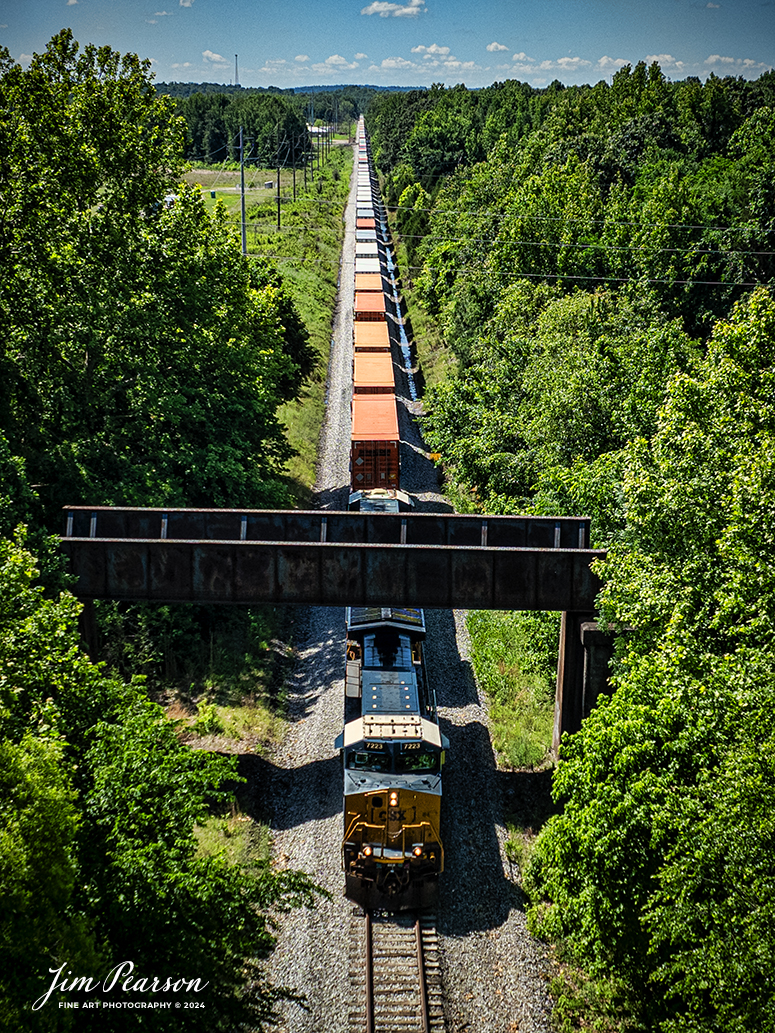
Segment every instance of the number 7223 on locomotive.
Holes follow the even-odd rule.
[[[438,877],[443,869],[444,857],[440,828],[442,772],[448,740],[440,733],[435,695],[427,681],[423,659],[425,621],[422,609],[387,607],[351,607],[346,610],[347,646],[344,729],[335,742],[342,756],[344,780],[344,835],[342,850],[346,896],[365,908],[403,909],[435,906]]]

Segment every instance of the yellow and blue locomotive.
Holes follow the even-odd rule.
[[[390,607],[352,607],[347,609],[347,652],[345,690],[345,725],[336,743],[342,755],[344,778],[344,836],[342,848],[346,896],[365,908],[421,908],[435,904],[438,876],[443,869],[444,857],[440,831],[440,811],[444,757],[448,743],[439,729],[435,696],[427,681],[423,662],[424,614],[421,609]]]

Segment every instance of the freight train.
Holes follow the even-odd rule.
[[[422,609],[390,607],[349,607],[346,612],[345,725],[336,742],[344,765],[344,833],[342,849],[346,896],[363,907],[394,910],[432,906],[436,898],[438,878],[445,864],[440,828],[442,773],[448,742],[439,729],[436,700],[424,667],[425,618]],[[358,168],[355,269],[350,509],[397,513],[412,504],[400,487],[400,452],[394,371],[387,317],[389,301],[383,281],[384,223],[372,170],[363,119],[358,124]]]

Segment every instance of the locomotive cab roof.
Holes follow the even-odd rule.
[[[347,723],[335,740],[335,748],[340,749],[364,742],[402,740],[418,740],[429,744],[440,749],[449,749],[449,742],[435,723],[418,715],[387,714],[379,715],[374,714],[361,717]]]
[[[425,628],[424,613],[422,609],[407,607],[391,607],[355,606],[346,608],[346,626],[348,633],[354,635],[383,627],[391,627],[407,631],[415,638],[425,635]]]

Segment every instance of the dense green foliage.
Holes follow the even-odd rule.
[[[278,476],[290,452],[275,414],[278,404],[296,395],[300,373],[309,369],[305,338],[274,273],[240,258],[238,245],[221,216],[208,217],[200,194],[177,185],[181,169],[182,123],[172,115],[170,102],[158,99],[138,59],[88,47],[81,55],[68,33],[63,33],[24,71],[6,58],[0,89],[2,161],[0,188],[8,200],[0,234],[7,272],[0,287],[0,324],[3,340],[0,430],[7,441],[7,465],[39,495],[39,515],[50,521],[64,502],[224,505],[260,505],[283,499]]]
[[[610,85],[536,91],[513,83],[472,94],[460,89],[380,99],[370,113],[385,181],[413,258],[415,286],[455,355],[457,366],[426,395],[425,438],[441,454],[459,506],[499,512],[590,513],[595,544],[609,549],[600,604],[604,621],[636,629],[618,643],[612,697],[603,700],[576,736],[564,739],[553,790],[562,809],[540,833],[526,877],[532,929],[557,943],[564,966],[557,982],[557,1018],[562,1028],[637,1029],[663,1033],[758,1033],[775,1030],[774,768],[773,514],[775,510],[775,261],[775,112],[774,77],[669,83],[656,66],[621,69]],[[518,617],[505,643],[503,621],[473,616],[475,664],[498,706],[525,682],[524,632]],[[500,636],[477,647],[478,624]],[[512,99],[492,118],[501,90]]]
[[[185,124],[152,86],[148,64],[105,48],[79,47],[65,30],[25,70],[0,53],[0,190],[4,200],[0,237],[5,272],[0,291],[0,737],[0,1027],[10,1031],[178,1027],[174,1011],[139,1014],[59,1009],[56,995],[36,1012],[30,1007],[49,987],[52,967],[102,981],[114,965],[131,960],[138,976],[201,979],[208,1007],[188,1014],[186,1024],[201,1030],[262,1028],[279,992],[268,986],[259,966],[273,944],[267,911],[312,901],[309,879],[260,864],[235,866],[198,850],[196,829],[233,796],[236,766],[225,757],[181,746],[177,728],[149,698],[137,667],[147,667],[167,639],[207,641],[212,671],[214,621],[204,609],[181,618],[105,606],[113,638],[109,658],[125,680],[90,662],[79,648],[78,603],[67,593],[51,598],[63,582],[54,538],[62,503],[261,506],[288,500],[282,469],[291,452],[276,410],[296,396],[313,363],[306,330],[275,270],[259,259],[244,260],[224,209],[210,215],[199,191],[181,185]],[[13,530],[21,522],[44,563],[43,577]],[[266,649],[264,623],[248,613],[250,648]],[[128,625],[137,619],[141,634],[129,642]],[[243,675],[255,662],[243,652]]]
[[[303,115],[288,98],[274,94],[252,93],[246,94],[197,93],[177,102],[176,110],[186,121],[188,128],[187,157],[194,162],[219,162],[227,160],[240,160],[240,128],[243,133],[244,160],[271,167],[280,164],[301,166],[310,158],[311,144]]]
[[[218,88],[216,84],[203,84],[200,90],[193,84],[157,84],[159,94],[175,98],[175,111],[185,119],[188,131],[184,155],[194,163],[232,161],[239,160],[239,131],[243,129],[244,160],[265,167],[301,167],[312,162],[312,146],[307,124],[336,125],[338,132],[352,131],[356,120],[377,93],[374,88],[353,86],[311,94],[286,91],[231,87]]]
[[[66,595],[51,601],[36,587],[33,558],[21,545],[0,538],[0,732],[4,740],[0,754],[0,1015],[3,1030],[126,1029],[123,1013],[58,1011],[56,994],[37,1012],[29,1009],[51,984],[49,970],[64,963],[75,973],[103,980],[112,967],[130,958],[141,975],[185,974],[209,982],[206,1011],[186,1017],[194,1030],[232,1029],[242,1021],[256,1027],[268,1014],[276,994],[258,977],[256,964],[272,947],[265,909],[309,901],[312,889],[306,877],[261,866],[252,870],[231,868],[223,859],[197,857],[194,824],[204,821],[213,803],[227,798],[222,784],[236,775],[233,760],[180,746],[173,726],[141,690],[108,678],[78,650],[77,601]],[[144,1028],[177,1029],[174,1013],[156,1013]]]
[[[626,528],[604,568],[603,615],[616,624],[631,624],[638,630],[617,664],[616,695],[594,712],[578,735],[566,742],[554,786],[565,812],[550,822],[539,842],[531,877],[534,894],[553,902],[535,909],[532,920],[542,932],[568,937],[595,974],[617,975],[631,986],[636,1007],[660,1030],[775,1030],[775,924],[773,859],[775,848],[775,746],[771,718],[774,691],[772,522],[775,427],[775,301],[761,290],[716,328],[707,353],[690,374],[677,375],[670,384],[655,435],[628,445],[623,486]]]

